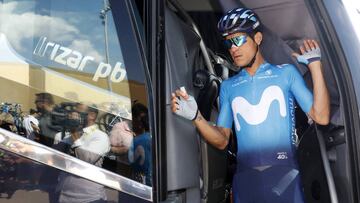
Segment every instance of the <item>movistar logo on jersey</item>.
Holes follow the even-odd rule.
[[[287,113],[285,100],[283,92],[279,86],[272,85],[266,88],[263,92],[260,100],[258,104],[251,105],[244,97],[235,97],[232,102],[232,107],[235,125],[237,131],[240,131],[241,127],[240,126],[240,122],[237,116],[239,114],[245,121],[247,123],[251,125],[258,125],[264,122],[267,118],[270,106],[271,106],[272,102],[277,101],[280,107],[280,111],[279,113],[282,117],[286,117]]]

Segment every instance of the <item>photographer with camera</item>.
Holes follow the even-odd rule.
[[[52,95],[45,92],[35,94],[35,103],[37,111],[40,115],[38,119],[40,124],[38,126],[40,130],[39,133],[39,142],[44,145],[51,147],[53,146],[54,138],[56,133],[61,132],[62,126],[54,125],[52,121],[52,115],[55,105],[54,99]],[[44,166],[40,165],[36,170],[40,177],[38,181],[43,188],[48,194],[50,203],[56,202],[57,198],[54,186],[57,182],[58,170],[54,168],[48,168]]]
[[[62,128],[61,132],[59,132],[55,135],[54,140],[54,144],[56,148],[59,148],[58,144],[62,141],[66,141],[68,140],[63,138],[66,138],[71,137],[71,133],[77,133],[77,131],[81,131],[83,129],[82,128],[86,127],[88,113],[87,112],[88,107],[84,104],[80,103],[66,102],[62,102],[61,104],[55,107],[51,115],[52,121],[53,124],[61,127]],[[66,149],[59,149],[57,150],[63,151]]]
[[[63,126],[67,129],[64,137],[56,147],[66,144],[65,151],[82,160],[100,167],[102,167],[104,157],[110,150],[110,142],[107,134],[98,129],[98,125],[95,123],[98,115],[98,110],[94,107],[87,107],[83,109],[87,112],[81,112],[80,107],[84,107],[83,104],[77,104],[75,110],[76,111],[69,112],[68,117],[63,123]],[[66,173],[62,173],[59,177],[60,182],[57,189],[59,192],[59,202],[106,202],[106,196],[104,186],[82,178]],[[83,119],[85,116],[86,120]]]
[[[40,143],[50,147],[53,145],[55,134],[61,131],[62,129],[61,127],[53,124],[52,121],[51,115],[55,106],[53,97],[51,94],[47,93],[37,93],[36,96],[35,104],[38,112],[40,113],[39,122],[40,133],[39,134],[39,141]]]

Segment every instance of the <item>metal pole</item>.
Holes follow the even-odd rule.
[[[339,202],[338,199],[335,185],[334,180],[331,169],[325,143],[322,133],[321,134],[316,125],[315,124],[316,135],[318,139],[319,143],[322,160],[324,167],[324,169],[328,185],[328,187],[330,195],[331,203],[337,203]]]
[[[104,27],[105,45],[105,60],[108,65],[109,63],[109,59],[108,42],[108,35],[107,31],[108,27],[107,22],[107,13],[110,9],[110,7],[107,1],[108,0],[103,0],[104,4],[104,8],[102,9],[100,14],[103,20]],[[108,88],[111,93],[112,91],[112,86],[110,78],[110,76],[107,77]]]

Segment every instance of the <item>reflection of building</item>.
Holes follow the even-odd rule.
[[[132,96],[131,98],[138,100],[146,105],[146,92],[144,84],[133,81],[124,80],[119,83],[113,83],[113,94],[107,90],[107,80],[103,79],[96,82],[92,81],[92,74],[64,70],[56,71],[50,69],[28,64],[9,47],[5,35],[0,34],[0,51],[1,55],[0,60],[0,102],[5,102],[18,103],[22,104],[25,111],[34,106],[34,102],[35,98],[34,94],[40,92],[47,92],[54,95],[56,103],[67,101],[91,103],[97,104],[99,107],[104,103],[113,103],[122,107],[126,107],[128,112],[131,112],[131,107],[130,94],[130,90],[138,93]],[[139,99],[133,96],[140,96]]]

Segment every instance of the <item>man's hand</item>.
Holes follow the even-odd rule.
[[[196,119],[198,112],[198,108],[197,104],[193,96],[187,94],[185,88],[183,87],[175,91],[175,93],[172,93],[171,108],[174,113],[189,120],[193,120]]]
[[[301,55],[294,53],[293,56],[297,57],[298,62],[302,63],[308,66],[310,71],[313,83],[313,93],[314,97],[313,104],[308,114],[315,122],[322,125],[326,125],[329,123],[330,115],[330,102],[329,95],[324,78],[321,61],[320,62],[321,56],[320,49],[318,43],[314,40],[304,40],[304,45],[300,47]]]
[[[297,53],[293,53],[292,55],[296,58],[298,62],[303,64],[307,66],[313,62],[318,61],[320,61],[321,57],[321,52],[318,43],[314,40],[304,40],[303,44],[300,48],[301,55]]]
[[[139,162],[137,164],[141,165],[140,166],[144,165],[145,157],[145,151],[143,146],[139,145],[135,150],[134,155],[134,160]]]
[[[33,129],[35,133],[40,133],[40,128],[35,124],[31,121],[30,122],[31,126]]]
[[[79,139],[82,135],[82,132],[78,131],[74,131],[70,133],[73,141],[74,142]]]

